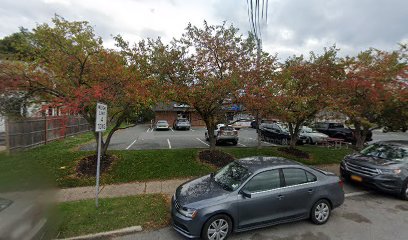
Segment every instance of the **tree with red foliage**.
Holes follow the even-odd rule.
[[[348,116],[350,121],[355,126],[356,149],[362,149],[369,129],[381,124],[389,104],[390,104],[394,98],[397,102],[406,103],[406,97],[402,96],[406,93],[407,84],[406,79],[407,63],[406,59],[401,58],[401,52],[398,51],[388,52],[372,49],[359,53],[356,57],[347,57],[343,60],[344,68],[344,77],[339,79],[337,87],[338,92],[337,105],[338,109]]]
[[[289,132],[291,138],[289,147],[294,148],[297,141],[299,132],[302,125],[306,122],[312,120],[319,111],[331,105],[333,100],[331,91],[334,87],[335,79],[341,75],[342,71],[341,67],[337,64],[337,49],[333,47],[325,50],[324,54],[319,56],[311,53],[310,59],[306,59],[302,56],[289,58],[285,63],[281,65],[279,72],[274,80],[268,88],[265,88],[265,95],[269,101],[265,105],[273,115],[288,124]]]
[[[8,82],[3,89],[14,87],[31,95],[39,96],[45,101],[54,106],[62,106],[62,110],[68,114],[79,114],[85,118],[94,131],[96,103],[101,102],[108,104],[109,121],[112,125],[106,137],[102,142],[102,155],[105,155],[113,133],[118,130],[127,117],[152,104],[154,94],[150,93],[151,82],[143,78],[141,69],[129,65],[125,57],[121,54],[112,50],[103,49],[101,37],[96,37],[92,27],[86,22],[70,22],[56,15],[52,20],[54,26],[43,24],[36,27],[31,35],[31,41],[34,52],[30,58],[34,61],[18,62],[9,61],[1,63],[1,82]],[[94,132],[96,140],[98,135]]]

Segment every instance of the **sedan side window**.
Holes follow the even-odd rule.
[[[270,190],[275,189],[281,187],[281,182],[280,177],[279,170],[269,170],[271,171],[266,171],[258,174],[255,176],[247,183],[243,189],[244,190],[249,192],[252,193]]]
[[[303,169],[295,168],[284,168],[286,169],[282,169],[286,185],[286,186],[290,186],[297,185],[309,182],[306,173]]]

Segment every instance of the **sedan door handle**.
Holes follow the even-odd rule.
[[[281,200],[285,197],[282,195],[278,195],[277,199],[278,198],[280,200]]]
[[[314,190],[313,189],[309,189],[308,192],[310,194],[312,194]]]

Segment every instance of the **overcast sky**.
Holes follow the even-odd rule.
[[[221,24],[224,20],[240,29],[242,34],[246,34],[249,29],[246,0],[0,0],[0,38],[17,31],[20,26],[31,29],[39,23],[49,22],[55,13],[70,21],[81,20],[89,21],[96,31],[104,40],[104,44],[108,47],[114,47],[112,35],[121,34],[126,40],[133,42],[149,37],[155,38],[159,36],[165,41],[169,41],[174,37],[179,37],[189,22],[195,25],[202,25],[203,20],[207,20],[211,24]],[[308,54],[311,50],[319,52],[325,47],[335,44],[340,48],[342,55],[353,54],[370,47],[388,50],[397,48],[399,42],[408,42],[408,0],[269,0],[268,23],[264,26],[263,35],[264,49],[271,53],[277,53],[281,59],[294,54]]]

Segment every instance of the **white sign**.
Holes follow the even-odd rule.
[[[95,132],[102,132],[106,130],[107,124],[107,105],[99,103],[97,103],[96,112],[96,113]]]

